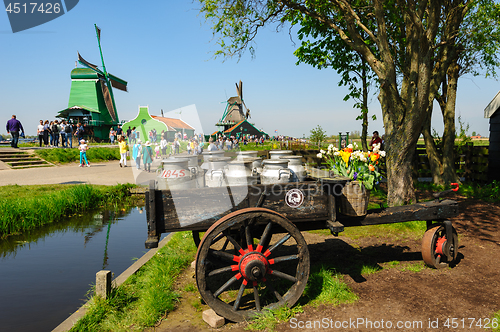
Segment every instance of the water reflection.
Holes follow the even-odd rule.
[[[130,266],[136,258],[140,257],[145,253],[144,244],[147,237],[146,213],[142,213],[142,206],[118,211],[97,211],[39,228],[18,236],[13,236],[0,241],[0,285],[2,297],[0,295],[0,331],[50,331],[63,321],[85,301],[85,295],[95,281],[95,273],[104,268],[110,270],[117,276]],[[11,301],[20,297],[23,301]]]
[[[55,234],[74,233],[84,234],[84,239],[83,243],[84,247],[89,243],[96,234],[101,232],[105,229],[107,232],[107,240],[109,240],[109,232],[112,224],[117,222],[121,218],[129,214],[131,210],[135,210],[142,214],[144,207],[129,207],[129,208],[113,211],[106,210],[102,211],[96,210],[85,213],[86,214],[71,217],[59,222],[48,224],[33,230],[27,231],[22,234],[10,236],[0,241],[0,256],[2,259],[15,257],[18,250],[25,248],[30,249],[32,245],[36,244],[40,241],[44,241],[45,238],[54,236]],[[105,254],[106,256],[107,242],[106,242]],[[103,268],[105,267],[103,262]]]

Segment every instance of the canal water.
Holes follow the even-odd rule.
[[[5,240],[0,240],[0,331],[50,331],[72,314],[87,300],[86,294],[95,282],[95,274],[101,270],[112,270],[115,278],[124,271],[147,251],[144,246],[147,235],[146,213],[140,206],[118,212],[108,211],[101,211],[78,217],[74,217],[66,221],[46,226],[20,236],[12,236]]]

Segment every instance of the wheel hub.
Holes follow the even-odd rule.
[[[239,266],[239,270],[242,276],[247,280],[252,281],[256,281],[264,278],[266,274],[268,269],[269,263],[264,255],[258,252],[251,252],[243,256],[240,262]]]
[[[446,237],[443,236],[438,239],[436,243],[436,253],[441,254],[439,255],[444,255],[444,253],[443,249],[444,249],[447,242],[447,241]]]

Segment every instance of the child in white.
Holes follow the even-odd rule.
[[[89,163],[87,159],[86,152],[88,149],[88,145],[86,144],[84,139],[80,140],[80,142],[82,144],[79,145],[80,155],[80,163],[79,167],[83,167],[84,166],[83,161],[84,160],[86,164],[87,167],[90,167]]]

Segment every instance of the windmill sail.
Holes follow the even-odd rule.
[[[78,61],[83,65],[93,70],[99,74],[102,75],[104,75],[104,73],[96,67],[98,66],[93,64],[92,64],[84,59],[83,58],[79,53],[80,52],[76,52],[78,53]]]
[[[116,114],[114,107],[114,104],[111,97],[110,92],[106,83],[104,80],[100,80],[101,86],[102,91],[105,103],[111,117],[116,123],[117,119]]]
[[[123,91],[128,92],[127,87],[127,81],[125,81],[113,75],[108,73],[109,79],[113,87]]]

